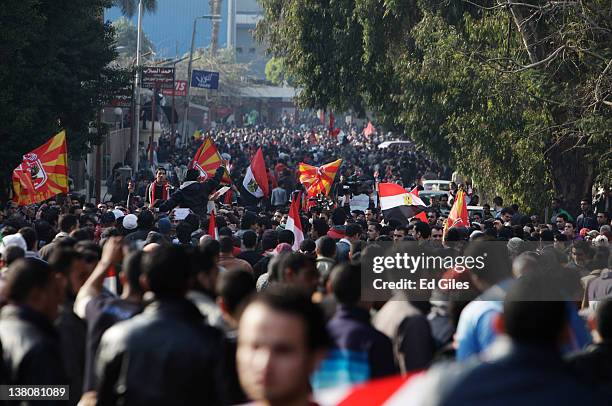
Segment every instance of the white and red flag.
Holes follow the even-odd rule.
[[[269,195],[268,177],[261,147],[257,151],[247,169],[243,184],[245,190],[255,197],[258,198],[264,197]]]
[[[298,251],[301,244],[304,239],[304,235],[299,214],[299,210],[301,197],[301,191],[292,201],[285,229],[292,231],[294,235],[294,239],[293,250]]]
[[[407,191],[400,185],[393,183],[379,183],[378,185],[380,204],[384,217],[388,220],[395,219],[399,221],[403,224],[407,223],[409,219],[424,211],[426,207],[425,203],[416,195]]]

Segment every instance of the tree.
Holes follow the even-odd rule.
[[[61,128],[66,128],[70,159],[78,159],[87,152],[89,143],[100,142],[100,137],[89,135],[88,123],[95,120],[97,108],[106,104],[120,88],[126,84],[126,76],[108,67],[110,62],[116,57],[112,26],[101,22],[98,17],[104,8],[110,5],[106,0],[8,0],[0,10],[0,24],[3,28],[3,35],[0,39],[0,79],[3,85],[0,91],[0,136],[2,140],[0,178],[3,184],[2,192],[6,193],[12,170],[21,162],[22,155],[42,144]]]
[[[139,0],[113,0],[113,4],[119,8],[124,16],[131,19],[133,17],[138,13],[138,8]],[[157,0],[143,0],[143,12],[154,13],[157,8]]]
[[[570,209],[576,209],[583,195],[589,195],[594,182],[609,182],[611,169],[612,87],[612,21],[609,17],[609,0],[555,2],[540,0],[498,2],[493,0],[467,1],[408,0],[336,0],[328,2],[309,0],[262,0],[265,16],[256,29],[258,39],[267,41],[272,55],[284,58],[287,69],[301,89],[299,100],[302,105],[319,108],[328,106],[340,110],[351,108],[356,111],[373,110],[384,125],[402,131],[445,163],[452,165],[474,178],[481,189],[521,204],[523,210],[541,210],[553,194],[563,197]]]
[[[112,23],[115,34],[115,43],[119,56],[119,60],[126,59],[130,61],[134,59],[136,55],[137,45],[137,28],[131,21],[124,17],[122,17]],[[145,33],[143,32],[141,55],[152,54],[155,50],[155,46]]]
[[[277,86],[281,86],[286,85],[293,86],[293,79],[288,73],[283,58],[277,57],[273,57],[266,63],[265,70],[266,80]]]

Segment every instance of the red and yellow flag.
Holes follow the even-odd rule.
[[[66,136],[65,131],[61,131],[44,144],[34,150],[23,156],[22,162],[18,167],[14,169],[12,178],[14,191],[14,201],[20,205],[28,205],[46,200],[58,194],[68,192],[67,161],[67,155]]]
[[[342,159],[318,167],[313,166],[300,162],[298,171],[299,175],[299,179],[306,189],[308,196],[315,196],[321,193],[325,195],[329,194],[332,185],[335,177],[342,163]]]
[[[446,234],[448,229],[452,227],[468,227],[470,226],[468,210],[467,209],[467,204],[465,198],[465,194],[463,190],[458,190],[454,202],[444,226],[444,237]]]
[[[217,168],[222,165],[222,159],[215,145],[210,136],[207,136],[196,152],[196,153],[190,164],[190,168],[195,168],[199,170],[201,175],[201,179],[205,180],[210,177],[214,177]],[[231,184],[231,180],[227,168],[221,180],[221,184]]]

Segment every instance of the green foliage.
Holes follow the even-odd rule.
[[[137,46],[137,28],[131,21],[124,17],[122,17],[112,23],[115,34],[116,41],[115,44],[118,49],[119,56],[122,57],[135,58]],[[145,33],[143,31],[141,54],[144,54],[155,51],[155,46]]]
[[[266,64],[265,71],[266,79],[273,84],[279,86],[285,85],[294,86],[294,79],[288,73],[283,58],[277,57],[272,57]]]
[[[126,75],[107,67],[115,57],[113,31],[110,25],[103,24],[100,17],[102,12],[110,3],[103,0],[8,0],[0,9],[0,24],[4,30],[0,42],[0,79],[3,85],[0,91],[0,137],[2,144],[0,151],[1,171],[0,178],[5,182],[9,179],[13,168],[20,162],[23,154],[42,144],[61,128],[66,128],[70,158],[77,159],[86,153],[88,141],[95,141],[88,132],[88,123],[95,120],[96,108],[106,104],[118,89],[126,84]]]
[[[595,0],[580,9],[578,2],[548,3],[532,0],[508,8],[490,0],[481,1],[482,7],[462,1],[402,0],[261,0],[265,14],[256,31],[259,38],[267,41],[272,55],[284,58],[286,69],[301,89],[300,101],[304,106],[374,111],[383,125],[402,131],[440,160],[471,176],[488,196],[501,195],[505,200],[519,203],[525,211],[542,209],[553,194],[564,196],[572,210],[583,194],[589,194],[594,181],[609,182],[611,170],[612,86],[612,23],[605,0]]]
[[[122,13],[125,17],[130,18],[134,17],[138,12],[138,0],[113,0],[113,5],[119,7]],[[146,13],[154,13],[157,8],[157,0],[143,0],[143,11]]]

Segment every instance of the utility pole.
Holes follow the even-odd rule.
[[[193,59],[193,55],[195,46],[196,24],[198,19],[210,19],[214,21],[220,19],[220,15],[203,15],[195,18],[193,24],[191,44],[188,66],[187,79],[187,91],[185,108],[184,117],[181,136],[184,144],[187,140],[186,128],[189,111],[190,105],[191,90],[190,92],[191,85],[192,67]]]
[[[135,113],[132,121],[135,126],[134,141],[132,148],[133,160],[132,158],[133,168],[133,177],[136,179],[139,167],[139,154],[140,132],[140,109],[141,71],[141,53],[142,31],[143,1],[139,0],[138,7],[138,20],[136,62],[135,91]]]

